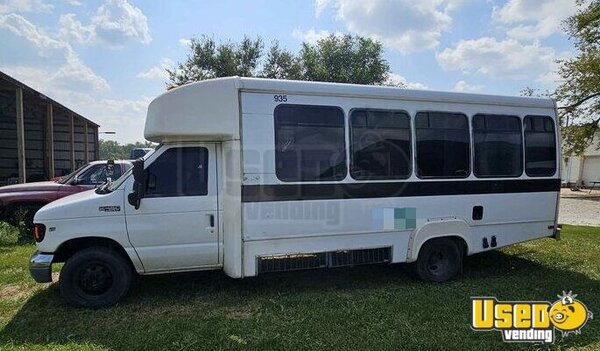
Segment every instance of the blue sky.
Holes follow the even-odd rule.
[[[515,95],[525,86],[552,90],[559,82],[556,60],[574,55],[572,44],[561,31],[561,21],[577,10],[573,0],[404,0],[227,1],[196,1],[70,0],[58,1],[36,0],[2,0],[0,4],[0,69],[57,100],[101,125],[101,130],[118,132],[115,136],[104,136],[121,142],[142,140],[146,108],[151,99],[165,90],[165,69],[184,59],[188,51],[187,41],[193,36],[210,35],[219,40],[239,40],[245,35],[262,37],[266,43],[276,39],[289,50],[297,51],[303,41],[313,42],[327,33],[351,33],[382,40],[393,74],[390,79],[404,83],[410,88]]]

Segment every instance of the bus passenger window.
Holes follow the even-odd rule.
[[[409,115],[404,112],[376,110],[357,110],[352,111],[350,120],[351,154],[351,176],[356,180],[369,179],[404,179],[409,177],[411,172],[410,121]]]
[[[468,119],[464,114],[443,112],[418,112],[415,118],[416,146],[416,172],[418,177],[423,178],[466,178],[470,173],[470,141]]]
[[[547,116],[525,116],[524,121],[525,151],[525,170],[527,175],[532,177],[551,176],[556,172],[556,148],[555,129],[553,120]]]
[[[478,177],[517,177],[522,174],[523,154],[523,148],[521,128],[521,119],[517,116],[476,114],[473,118],[472,122],[473,132],[474,154],[474,174]]]
[[[283,181],[308,181],[341,180],[345,178],[347,172],[344,115],[342,110],[338,107],[327,106],[282,104],[277,106],[274,111],[275,135],[275,169],[277,178]]]

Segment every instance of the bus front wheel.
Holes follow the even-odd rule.
[[[64,298],[72,305],[90,308],[99,308],[114,305],[123,298],[131,285],[133,273],[129,263],[118,253],[105,247],[91,247],[76,253],[67,260],[60,273],[59,284],[60,291]]]

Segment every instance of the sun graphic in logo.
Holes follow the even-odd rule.
[[[559,299],[551,305],[549,312],[550,319],[555,328],[561,331],[564,337],[570,333],[580,334],[582,328],[588,320],[593,318],[592,312],[588,310],[586,306],[578,300],[574,298],[578,297],[570,291],[566,294],[563,290],[563,295],[557,295]]]

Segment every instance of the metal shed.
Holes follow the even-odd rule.
[[[45,180],[67,174],[84,164],[98,158],[98,129],[99,125],[87,119],[54,100],[35,90],[0,71],[0,185],[22,182]]]

